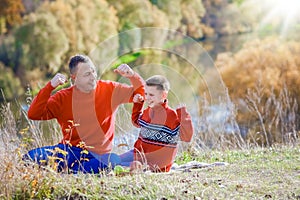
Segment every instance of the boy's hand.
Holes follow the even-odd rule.
[[[133,101],[135,103],[143,103],[144,99],[142,95],[138,94],[136,94],[135,96],[134,94]]]
[[[118,73],[122,76],[128,78],[132,77],[134,75],[134,71],[126,64],[120,64],[122,65],[118,66],[118,68],[113,71],[117,73]]]
[[[60,73],[58,73],[52,78],[51,82],[51,86],[55,88],[60,85],[64,84],[67,80],[66,76]]]

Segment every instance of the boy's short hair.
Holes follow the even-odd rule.
[[[92,66],[93,64],[91,60],[88,56],[80,54],[76,54],[78,55],[75,55],[70,58],[69,65],[69,69],[71,74],[73,74],[75,72],[76,68],[79,63],[90,63]]]
[[[166,77],[165,77],[161,75],[156,75],[149,77],[146,81],[146,85],[149,86],[157,86],[158,91],[159,90],[168,91],[170,90],[170,84]]]

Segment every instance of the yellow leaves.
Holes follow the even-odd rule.
[[[15,150],[15,154],[16,152],[17,154],[20,159],[22,156],[21,152],[21,148],[16,148]]]
[[[18,175],[20,175],[22,180],[22,183],[26,183],[25,184],[22,188],[22,192],[30,194],[30,199],[36,199],[36,195],[38,194],[40,190],[43,185],[43,181],[44,177],[43,172],[40,168],[20,168],[18,172],[19,172]]]
[[[84,154],[88,154],[90,153],[86,150],[83,150],[79,153]]]
[[[71,131],[71,129],[70,128],[66,128],[65,131],[66,133],[70,133]]]
[[[22,179],[25,180],[29,179],[30,175],[29,177],[29,174],[25,173],[27,174],[23,175]]]
[[[1,1],[0,13],[1,17],[0,18],[4,17],[6,23],[11,26],[18,24],[22,22],[22,18],[21,14],[25,11],[24,6],[22,2],[22,0],[5,0]]]
[[[31,190],[31,198],[34,198],[39,190],[40,187],[42,183],[39,181],[41,177],[40,178],[41,174],[39,173],[37,174],[35,175],[37,176],[34,176],[32,181],[30,182]]]
[[[78,142],[80,143],[76,145],[76,147],[83,148],[85,148],[85,142],[81,141],[82,142]]]
[[[76,162],[77,164],[78,160],[76,160],[72,163],[71,164],[71,168],[73,168]]]
[[[68,124],[68,128],[65,128],[64,131],[69,134],[71,133],[73,128],[80,126],[80,124],[79,123],[75,123],[73,120],[70,120],[66,121],[70,124]]]
[[[80,161],[87,161],[88,163],[89,159],[87,158],[80,158]]]
[[[37,179],[34,179],[31,183],[31,187],[34,188],[36,188],[38,183]]]
[[[91,148],[93,148],[95,147],[86,145],[84,141],[80,141],[79,144],[78,144],[75,146],[83,149]]]
[[[36,128],[33,126],[30,127],[28,126],[24,128],[20,130],[19,130],[18,134],[19,132],[22,142],[20,145],[20,147],[25,148],[32,145],[33,142],[34,144],[34,139],[31,137],[33,137],[32,134],[32,129]]]
[[[62,161],[66,160],[60,157],[54,156],[48,156],[48,158],[51,164],[51,161],[54,161],[55,163],[59,161],[64,162]]]
[[[60,162],[64,162],[66,161],[66,157],[68,154],[68,152],[64,150],[57,147],[56,146],[53,150],[51,149],[47,149],[45,150],[52,153],[52,155],[50,156],[48,156],[48,161],[46,160],[40,160],[40,164],[46,164],[52,169],[56,171],[57,171],[58,167],[58,163]]]
[[[40,160],[41,165],[42,164],[46,164],[48,162],[45,160]]]
[[[57,171],[58,167],[58,163],[57,162],[58,160],[63,161],[63,159],[55,156],[48,156],[48,160],[49,159],[48,163],[47,163],[49,167],[55,171]]]
[[[56,153],[60,153],[64,155],[65,157],[68,153],[68,152],[57,147],[54,148],[56,149],[54,149]]]
[[[21,134],[22,135],[28,132],[29,128],[30,127],[27,127],[22,129],[18,132]]]
[[[65,157],[68,153],[68,152],[57,147],[56,146],[53,150],[51,149],[46,149],[46,151],[50,152],[54,155],[58,154],[59,153],[64,155]]]
[[[68,122],[72,125],[70,126],[69,124],[69,127],[73,128],[74,127],[80,126],[80,124],[79,123],[75,123],[73,120],[69,120],[66,122]]]

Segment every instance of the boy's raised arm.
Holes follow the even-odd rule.
[[[189,113],[187,111],[185,106],[183,107],[177,108],[176,111],[180,121],[180,139],[185,142],[189,142],[191,141],[194,130],[191,117]]]

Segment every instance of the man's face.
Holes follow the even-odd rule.
[[[149,107],[153,107],[160,104],[165,100],[167,96],[167,92],[165,91],[159,90],[158,91],[157,86],[147,86],[146,84],[145,89],[145,100]]]
[[[74,84],[81,92],[88,93],[95,89],[96,85],[96,80],[97,74],[95,69],[93,65],[91,65],[88,63],[79,63],[77,66],[77,70],[74,76]]]

